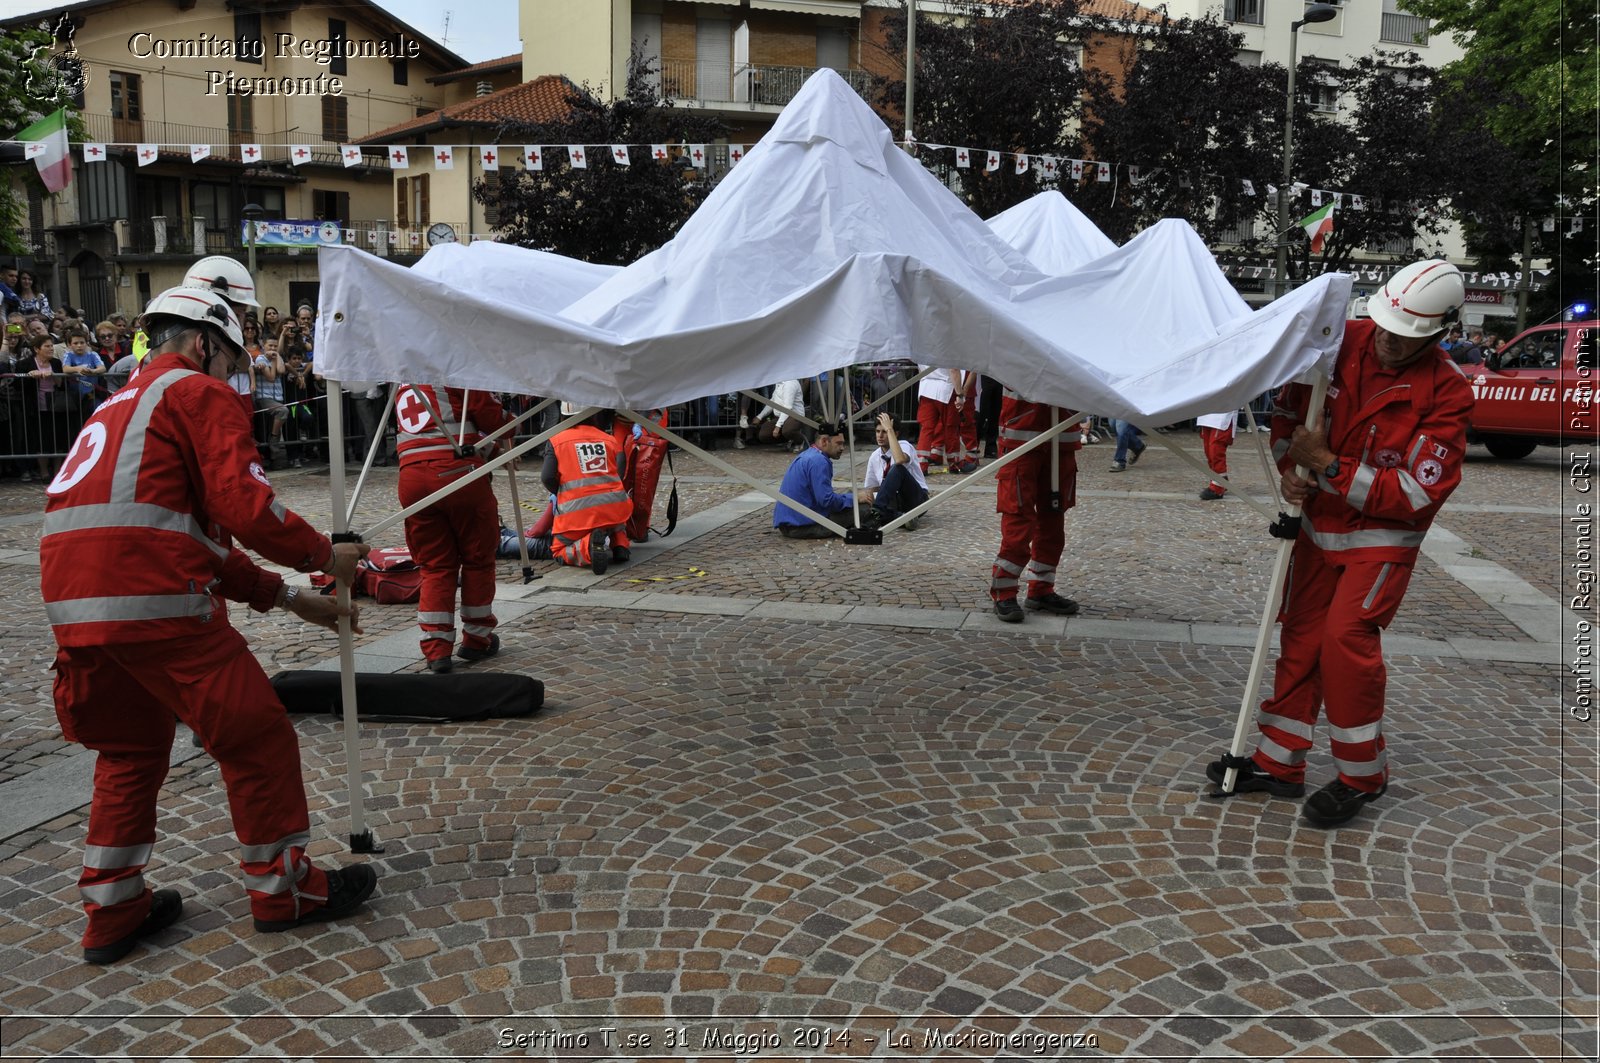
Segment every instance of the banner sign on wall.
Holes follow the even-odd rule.
[[[258,247],[284,246],[289,247],[314,247],[326,245],[337,245],[342,243],[342,222],[335,220],[288,220],[259,220],[255,222],[256,232],[255,240]],[[243,221],[241,225],[241,244],[248,245],[250,238],[250,221]]]

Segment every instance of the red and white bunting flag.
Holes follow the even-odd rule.
[[[1351,200],[1351,208],[1357,210],[1365,210],[1364,198],[1362,196],[1352,195]]]
[[[340,151],[344,167],[349,168],[358,165],[362,160],[362,153],[359,147],[352,145],[341,145]]]
[[[1024,173],[1028,170],[1030,163],[1030,157],[1025,154],[1016,154],[1015,173],[1019,175]]]
[[[408,233],[408,241],[411,246],[414,247],[420,246],[421,240],[421,234],[413,231]]]
[[[379,231],[375,228],[367,231],[368,245],[375,247],[379,245]]]
[[[963,148],[956,148],[956,164],[957,168],[970,168],[970,155],[967,149]]]
[[[737,164],[745,155],[745,145],[729,145],[729,157],[730,167]]]
[[[159,154],[157,146],[154,144],[145,143],[136,145],[136,152],[139,166],[145,166],[155,161]]]
[[[45,155],[48,150],[48,145],[41,141],[34,141],[25,144],[25,159],[30,160],[36,159]]]
[[[211,155],[211,146],[208,144],[191,144],[189,147],[189,152],[192,163],[198,163]]]
[[[1317,208],[1323,205],[1324,194],[1322,189],[1313,189],[1311,193],[1311,204]]]
[[[409,154],[407,146],[393,146],[388,149],[388,158],[392,169],[409,169]]]
[[[1248,180],[1242,180],[1242,190],[1244,195],[1252,197],[1257,195],[1252,181]]]
[[[497,171],[499,167],[499,152],[497,146],[481,146],[479,150],[480,156],[480,163],[484,171]]]
[[[434,169],[439,170],[448,170],[453,169],[453,146],[438,146],[433,153]]]
[[[530,171],[543,171],[543,164],[542,146],[537,145],[524,145],[522,149],[524,167]]]
[[[401,234],[398,230],[390,230],[388,234],[388,241],[391,247],[395,247],[399,245]]]
[[[692,165],[696,169],[700,169],[704,166],[706,159],[706,144],[693,144],[689,146],[689,155]]]
[[[1344,193],[1340,192],[1332,192],[1331,195],[1336,209],[1344,209]]]
[[[1136,185],[1140,184],[1141,180],[1139,167],[1130,165],[1128,168],[1129,180],[1132,185]]]
[[[1056,177],[1058,172],[1058,160],[1053,156],[1047,155],[1042,157],[1041,166],[1044,173],[1047,179],[1052,179]]]
[[[1096,181],[1100,183],[1107,183],[1111,181],[1112,177],[1112,167],[1110,163],[1104,162],[1096,163]]]
[[[85,162],[98,162],[105,161],[106,157],[106,151],[105,144],[101,143],[85,143],[83,147],[83,155]]]
[[[1542,232],[1553,233],[1556,231],[1556,220],[1553,218],[1545,218],[1541,225]]]
[[[290,160],[292,165],[297,166],[302,164],[310,159],[311,155],[310,145],[299,144],[290,146]]]
[[[252,164],[262,161],[262,156],[260,144],[243,144],[239,146],[241,160],[246,164]]]
[[[1070,175],[1073,180],[1081,180],[1084,173],[1085,164],[1084,160],[1078,159],[1072,159],[1070,166]]]
[[[1000,166],[1000,152],[991,150],[987,152],[985,172],[994,172],[999,170]]]
[[[631,155],[628,145],[614,144],[611,147],[611,157],[616,164],[623,166],[627,166],[631,165]]]
[[[567,145],[570,166],[575,169],[587,169],[587,161],[583,145]]]
[[[651,158],[658,162],[665,163],[671,159],[666,144],[650,144]]]

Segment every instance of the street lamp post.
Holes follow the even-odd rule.
[[[259,204],[250,203],[241,208],[241,215],[249,225],[248,246],[248,267],[253,283],[256,270],[256,264],[257,220],[265,214],[265,210]]]
[[[909,0],[907,14],[906,73],[905,77],[906,85],[904,127],[904,142],[905,150],[915,155],[913,143],[913,114],[915,98],[914,75],[914,60],[916,48],[916,35],[917,5],[916,0]]]
[[[1326,22],[1337,16],[1339,9],[1331,4],[1317,3],[1306,6],[1303,19],[1292,21],[1290,35],[1282,175],[1277,194],[1277,216],[1279,228],[1274,275],[1274,299],[1283,296],[1287,290],[1288,243],[1288,199],[1292,182],[1293,136],[1298,34],[1299,29],[1306,24]]]

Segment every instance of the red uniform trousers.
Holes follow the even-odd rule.
[[[235,628],[221,626],[204,637],[59,649],[55,664],[54,700],[64,736],[98,752],[80,888],[89,921],[81,943],[88,948],[107,945],[136,930],[152,906],[142,873],[156,840],[157,798],[167,773],[177,719],[189,725],[218,764],[226,791],[254,918],[273,921],[292,920],[327,903],[327,876],[307,859],[309,823],[296,734],[263,669]]]
[[[953,402],[943,401],[919,396],[917,414],[919,429],[917,448],[925,470],[930,465],[936,466],[945,464],[946,444],[950,433],[956,429],[948,423],[954,411]]]
[[[551,541],[552,557],[569,566],[578,567],[590,566],[592,558],[591,534],[594,529],[553,535]],[[620,524],[601,529],[609,537],[613,548],[629,546],[625,525]]]
[[[1060,509],[1051,504],[1051,471],[1047,445],[1001,470],[998,479],[998,505],[1001,515],[1001,543],[992,569],[991,598],[997,601],[1017,598],[1021,580],[1030,580],[1028,598],[1042,598],[1055,591],[1056,571],[1064,546],[1065,511],[1075,505],[1076,467],[1074,452],[1062,452],[1059,463]]]
[[[1223,429],[1201,426],[1199,429],[1204,453],[1208,466],[1213,473],[1209,486],[1212,491],[1220,495],[1226,493],[1228,481],[1227,470],[1227,451],[1235,439],[1235,432],[1231,429]]]
[[[1385,741],[1381,732],[1386,676],[1380,633],[1392,621],[1408,585],[1413,566],[1405,562],[1363,561],[1336,563],[1303,536],[1294,544],[1289,578],[1279,616],[1281,631],[1273,697],[1263,702],[1257,721],[1262,736],[1253,758],[1261,768],[1282,780],[1304,781],[1305,764],[1320,706],[1326,705],[1331,750],[1343,782],[1366,792],[1377,792],[1387,779]]]
[[[454,651],[456,590],[460,586],[463,647],[488,649],[497,620],[493,612],[499,527],[496,501],[486,476],[405,519],[406,542],[423,575],[418,608],[422,652],[427,660],[449,658]],[[450,458],[439,462],[417,462],[402,466],[397,493],[402,506],[410,506],[473,469]]]
[[[974,396],[968,395],[958,409],[953,397],[947,405],[946,430],[944,445],[948,463],[953,463],[959,460],[975,461],[981,452],[978,448],[977,425]]]

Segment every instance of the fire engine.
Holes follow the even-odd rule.
[[[1596,339],[1600,332],[1600,320],[1585,320],[1544,325],[1520,333],[1481,364],[1460,366],[1472,387],[1476,402],[1470,421],[1468,442],[1482,442],[1493,456],[1517,460],[1532,453],[1539,445],[1562,446],[1597,442],[1597,421],[1595,403]]]

